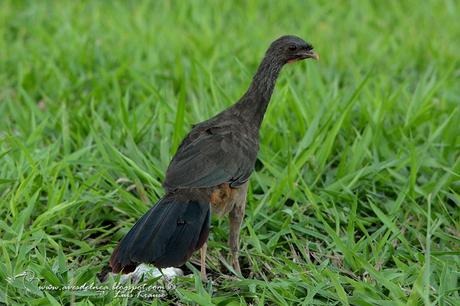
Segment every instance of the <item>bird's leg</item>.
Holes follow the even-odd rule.
[[[229,240],[229,244],[231,255],[232,266],[237,274],[241,275],[241,271],[239,263],[239,240],[240,228],[244,214],[244,207],[242,212],[241,210],[234,208],[229,215],[230,227]]]
[[[240,229],[245,212],[247,186],[247,185],[246,183],[241,189],[237,198],[235,204],[234,208],[230,211],[229,216],[230,233],[229,234],[229,243],[230,251],[231,255],[232,265],[236,273],[241,276],[241,271],[239,263],[239,241]]]
[[[201,266],[200,269],[202,281],[207,282],[206,267],[205,263],[206,259],[207,246],[207,242],[205,242],[201,248],[200,251],[201,259],[200,257],[200,262]]]

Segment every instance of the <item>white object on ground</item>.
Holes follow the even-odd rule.
[[[130,278],[134,284],[138,282],[143,278],[148,279],[156,278],[162,275],[158,268],[144,264],[139,264],[133,272],[126,274],[121,275],[120,280],[121,284],[125,282]],[[183,276],[184,274],[182,270],[178,268],[168,267],[170,268],[164,268],[160,271],[162,271],[165,278],[170,279],[179,276]]]

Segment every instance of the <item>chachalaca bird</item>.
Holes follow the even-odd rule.
[[[296,36],[282,36],[271,43],[247,91],[234,105],[211,118],[194,126],[181,143],[167,170],[164,183],[165,195],[146,213],[139,219],[114,250],[110,260],[110,265],[114,273],[131,273],[139,263],[150,263],[159,268],[181,266],[190,258],[193,252],[201,248],[201,277],[206,280],[205,260],[211,213],[221,216],[228,214],[230,231],[229,236],[229,246],[234,270],[241,275],[238,256],[240,228],[245,211],[248,180],[254,168],[259,147],[259,130],[274,88],[276,80],[282,68],[286,64],[309,58],[318,59],[318,55],[313,50],[313,46]]]

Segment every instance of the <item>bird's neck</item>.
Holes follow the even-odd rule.
[[[260,127],[269,102],[273,92],[276,81],[283,65],[272,58],[273,57],[266,56],[259,66],[247,91],[236,105],[235,105],[242,117],[250,122],[255,124]]]

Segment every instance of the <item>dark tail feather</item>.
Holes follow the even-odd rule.
[[[193,252],[201,248],[208,237],[210,224],[210,207],[208,202],[204,201],[179,201],[176,196],[166,195],[153,207],[148,212],[142,216],[114,250],[110,260],[110,265],[113,273],[128,273],[134,271],[136,267],[139,263],[150,263],[159,268],[167,267],[180,266],[184,264],[191,256]]]

